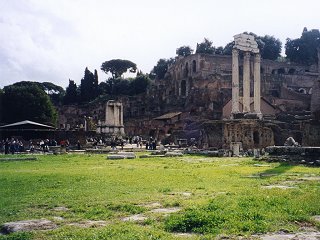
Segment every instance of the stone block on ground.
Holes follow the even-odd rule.
[[[121,159],[125,159],[125,156],[123,155],[109,155],[108,154],[107,159],[112,160]]]
[[[151,155],[143,154],[145,155],[140,155],[139,158],[152,158],[165,157],[165,155]]]
[[[122,155],[129,159],[132,159],[136,158],[136,154],[133,152],[118,152],[118,155]]]
[[[51,220],[42,219],[39,219],[35,220],[28,220],[13,222],[4,223],[1,227],[1,232],[5,234],[7,234],[22,231],[44,230],[49,230],[57,228],[57,225],[50,221]]]
[[[152,152],[151,151],[151,155],[163,155],[167,152],[164,150],[156,150]]]
[[[174,157],[183,156],[183,153],[181,152],[169,152],[165,153],[165,156],[168,157]]]
[[[37,160],[37,158],[35,157],[9,157],[7,158],[0,158],[0,161],[24,161]]]

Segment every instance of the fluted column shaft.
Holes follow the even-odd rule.
[[[246,113],[250,112],[250,52],[246,52],[244,53],[243,70],[243,112]]]
[[[261,61],[260,54],[255,54],[254,61],[254,111],[255,113],[260,114],[261,112],[260,105],[261,107],[261,92],[260,88],[261,86],[260,81],[261,83],[260,72],[260,63]]]
[[[232,113],[239,113],[239,56],[239,52],[237,49],[233,49],[232,52]]]

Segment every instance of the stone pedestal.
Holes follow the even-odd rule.
[[[239,156],[240,154],[240,149],[242,144],[240,143],[242,142],[233,142],[230,144],[230,148],[232,152],[233,157],[234,156]]]
[[[100,134],[120,135],[124,135],[123,114],[123,107],[122,103],[114,101],[115,100],[109,100],[106,105],[105,122],[99,121],[96,132]]]

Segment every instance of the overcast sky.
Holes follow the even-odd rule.
[[[259,35],[272,35],[281,40],[284,46],[286,38],[300,38],[303,27],[320,29],[320,0],[299,1],[295,0],[163,0],[31,0],[0,0],[0,88],[18,81],[48,81],[63,87],[68,86],[68,79],[74,79],[78,85],[83,76],[85,67],[92,71],[98,69],[99,81],[104,81],[108,76],[100,71],[101,62],[117,58],[130,60],[136,63],[139,69],[147,74],[160,58],[166,58],[175,57],[175,49],[183,45],[188,45],[195,49],[197,43],[202,42],[205,37],[210,39],[215,46],[224,46],[233,39],[233,35],[246,31],[255,33]]]

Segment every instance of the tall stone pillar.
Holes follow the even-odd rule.
[[[111,124],[115,126],[119,124],[117,124],[117,118],[118,120],[117,115],[118,117],[117,113],[117,109],[116,104],[113,104],[113,119],[112,120],[113,124]]]
[[[239,113],[239,56],[239,52],[237,49],[233,49],[232,52],[232,114]]]
[[[123,106],[121,103],[120,108],[120,124],[122,127],[123,123]]]
[[[260,110],[261,103],[261,99],[260,82],[261,82],[260,75],[260,63],[261,61],[260,54],[255,54],[254,61],[254,112],[257,114],[261,114],[261,108]]]
[[[246,52],[244,53],[243,68],[243,112],[246,113],[250,112],[250,52]]]

